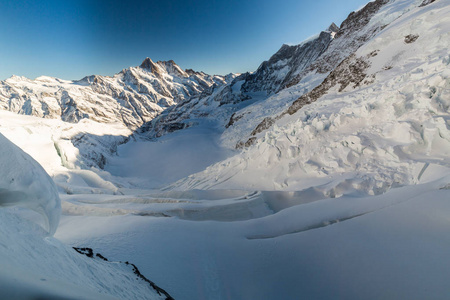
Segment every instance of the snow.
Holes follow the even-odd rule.
[[[0,132],[39,162],[56,183],[56,187],[42,168],[28,156],[1,136],[0,186],[10,196],[19,190],[31,195],[24,208],[14,207],[0,209],[0,297],[5,298],[42,298],[133,299],[160,297],[144,282],[136,279],[129,266],[118,262],[129,261],[137,265],[142,273],[165,289],[176,299],[394,299],[447,299],[449,292],[450,261],[448,257],[450,213],[450,85],[449,77],[450,7],[447,1],[437,1],[422,8],[413,8],[422,2],[397,0],[385,5],[371,22],[393,22],[360,47],[354,57],[367,59],[366,82],[358,86],[349,85],[341,91],[335,86],[317,100],[289,116],[283,116],[270,128],[256,135],[257,143],[245,150],[229,150],[246,138],[262,119],[280,115],[301,95],[319,85],[329,74],[308,73],[298,84],[269,97],[252,93],[253,99],[239,104],[236,116],[243,116],[227,129],[220,128],[230,110],[231,102],[220,107],[214,97],[226,89],[223,85],[196,107],[184,107],[187,121],[198,125],[148,141],[135,134],[127,144],[121,144],[132,132],[122,123],[103,123],[85,119],[75,124],[0,111]],[[57,212],[58,191],[61,199],[61,220],[53,239],[30,212],[30,208],[45,215]],[[92,248],[112,261],[107,262],[78,254],[70,246]],[[243,80],[228,88],[231,94],[238,96]],[[21,179],[14,186],[8,179],[15,171]],[[412,43],[405,42],[405,37],[412,34],[420,36]],[[57,79],[41,77],[35,80],[51,84]],[[102,157],[106,160],[104,171],[95,165]],[[3,205],[15,199],[1,197]]]
[[[145,282],[137,278],[133,273],[131,267],[119,262],[108,262],[98,259],[89,258],[78,253],[70,247],[51,237],[46,237],[43,231],[35,225],[15,215],[10,211],[0,209],[0,267],[0,298],[5,299],[34,299],[38,298],[51,299],[165,299],[160,296]]]
[[[206,123],[201,126],[198,126],[181,131],[175,133],[161,138],[156,141],[133,141],[118,147],[118,157],[112,159],[106,170],[116,176],[134,178],[130,180],[136,185],[148,187],[162,187],[191,174],[202,170],[213,163],[220,161],[230,156],[232,151],[219,147],[217,139],[218,137],[216,130]]]
[[[448,96],[449,84],[448,59],[450,15],[449,6],[442,2],[407,13],[356,52],[358,58],[377,51],[365,78],[374,78],[374,83],[369,83],[356,88],[349,87],[341,93],[335,88],[315,102],[305,107],[292,116],[284,117],[268,131],[259,134],[256,145],[224,161],[209,167],[204,171],[190,176],[171,186],[176,189],[244,189],[250,187],[257,190],[273,189],[293,191],[310,187],[316,182],[312,178],[320,179],[321,183],[330,183],[322,189],[324,193],[334,193],[343,181],[350,180],[350,190],[355,188],[369,194],[383,193],[389,188],[418,182],[415,170],[428,163],[449,167],[450,147]],[[258,105],[259,114],[274,115],[283,108],[276,105],[274,110],[270,106],[289,91],[244,109],[249,110]],[[248,136],[248,124],[234,126],[224,133],[222,138],[227,141],[243,136]],[[405,36],[412,33],[418,34],[419,38],[413,44],[404,43]],[[440,20],[438,27],[432,21],[436,18]]]
[[[196,298],[207,299],[287,299],[301,295],[306,298],[327,299],[335,297],[361,299],[399,298],[416,299],[430,298],[445,299],[449,291],[445,279],[449,276],[448,249],[450,242],[447,232],[450,194],[448,189],[442,189],[450,180],[448,175],[434,182],[390,190],[385,194],[373,197],[346,196],[333,199],[321,199],[307,203],[300,203],[262,217],[226,221],[214,219],[214,215],[222,216],[234,206],[241,205],[255,210],[257,206],[267,211],[267,207],[259,195],[226,200],[226,191],[221,192],[225,198],[201,201],[167,194],[173,202],[161,195],[147,196],[147,202],[132,198],[113,196],[107,201],[92,203],[82,202],[79,206],[99,211],[114,203],[115,208],[120,203],[143,213],[108,216],[97,215],[65,216],[57,233],[57,238],[75,245],[92,245],[109,256],[119,259],[126,253],[151,277],[165,286],[175,298],[188,299]],[[143,214],[165,206],[167,215],[171,213],[170,207],[184,208],[184,214],[174,218]],[[232,212],[242,212],[242,208]]]
[[[43,218],[43,224],[49,235],[53,235],[57,227],[59,222],[61,206],[59,196],[55,185],[52,180],[38,163],[18,147],[13,144],[0,133],[0,146],[2,153],[0,161],[0,207],[11,206],[18,206],[30,209],[40,214]]]
[[[45,171],[33,158],[0,134],[0,148],[3,152],[0,161],[0,299],[31,299],[40,298],[53,299],[57,298],[98,299],[163,299],[148,283],[140,279],[134,274],[131,266],[117,262],[107,262],[90,258],[79,254],[75,250],[52,237],[59,223],[61,211],[61,201],[55,183]],[[33,152],[55,173],[64,170],[63,166],[56,167],[55,160],[58,156],[45,134],[37,134],[41,129],[32,122],[40,122],[38,118],[12,115],[2,111],[1,123],[7,123],[12,135],[19,141],[25,142],[23,138],[18,135],[19,129],[23,129],[22,134],[32,138],[25,141],[34,145]],[[104,183],[103,189],[117,188],[109,182],[106,182],[95,173],[84,170],[72,170],[76,173],[81,172],[80,177],[91,186],[100,182]],[[27,125],[23,127],[14,127],[14,122],[7,122],[18,118]],[[58,120],[48,120],[48,125]],[[1,131],[5,130],[4,126],[0,126]],[[40,150],[35,148],[41,146]]]
[[[14,76],[4,81],[0,81],[0,109],[22,114],[54,119],[61,119],[68,122],[76,123],[84,119],[90,119],[102,123],[123,123],[131,129],[136,129],[144,123],[154,118],[156,114],[171,106],[192,96],[197,95],[214,84],[221,85],[233,77],[212,76],[202,73],[197,73],[190,76],[172,61],[154,63],[149,59],[154,69],[143,66],[127,68],[112,77],[91,75],[76,81],[62,80],[46,76],[41,76],[33,80],[24,77]]]

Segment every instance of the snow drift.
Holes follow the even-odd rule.
[[[61,207],[60,199],[55,185],[53,181],[41,166],[32,158],[18,147],[12,143],[0,133],[0,147],[2,154],[0,161],[0,206],[16,206],[25,207],[41,214],[44,219],[46,229],[50,235],[53,235],[58,225],[60,217]]]

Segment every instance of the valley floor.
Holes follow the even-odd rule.
[[[448,258],[450,214],[450,174],[448,170],[438,176],[433,172],[423,174],[421,184],[393,189],[383,195],[364,197],[350,195],[332,199],[320,199],[313,201],[304,194],[292,192],[265,192],[228,190],[169,192],[151,190],[125,196],[63,195],[65,213],[55,237],[73,246],[89,246],[116,260],[128,259],[139,265],[146,275],[165,287],[177,299],[297,299],[303,297],[310,299],[444,299],[450,291],[446,282],[450,274],[450,262]]]
[[[324,180],[310,183],[311,188],[300,191],[209,190],[182,190],[145,187],[144,181],[114,173],[114,167],[126,164],[132,166],[131,155],[141,159],[147,150],[143,143],[141,153],[132,153],[128,146],[119,146],[118,154],[106,168],[115,175],[96,170],[81,170],[62,168],[56,159],[53,167],[48,159],[45,164],[58,184],[62,201],[62,218],[55,237],[68,246],[92,248],[113,261],[129,261],[137,265],[142,273],[169,292],[176,299],[297,299],[301,297],[313,299],[445,299],[450,292],[447,282],[450,272],[450,262],[448,258],[450,215],[450,169],[433,165],[423,168],[417,185],[394,188],[381,195],[371,196],[351,192],[337,198],[326,198],[320,192]],[[0,132],[18,132],[26,119],[31,124],[38,121],[42,127],[32,126],[34,132],[25,131],[9,138],[24,148],[33,135],[39,136],[45,141],[43,133],[54,125],[54,121],[27,117],[18,123],[14,121],[15,115],[2,112]],[[209,132],[191,131],[208,147],[210,156],[205,158],[205,163],[221,160],[228,153],[217,151],[213,140],[208,139]],[[40,149],[27,148],[29,152],[40,161],[57,153],[49,139]],[[198,145],[186,136],[180,155],[196,153]],[[174,160],[174,173],[160,174],[161,183],[182,175],[175,172],[178,162]]]

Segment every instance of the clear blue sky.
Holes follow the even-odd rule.
[[[213,74],[254,71],[262,61],[268,59],[283,43],[296,44],[326,28],[334,21],[338,26],[350,12],[366,4],[369,0],[348,0],[344,1],[328,0],[229,0],[225,1],[211,0],[110,1],[82,0],[35,1],[13,0],[0,0],[0,80],[15,74],[32,78],[45,75],[68,79],[78,79],[90,74],[112,75],[127,67],[139,65],[145,57],[151,57],[154,61],[172,59],[183,68],[191,68]]]

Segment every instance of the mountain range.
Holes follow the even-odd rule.
[[[109,298],[192,299],[393,299],[445,299],[450,292],[446,280],[450,275],[448,225],[450,174],[450,3],[446,0],[374,0],[350,14],[338,27],[335,23],[298,45],[284,45],[253,72],[221,76],[182,68],[172,60],[155,62],[146,57],[140,66],[129,67],[111,77],[94,75],[73,81],[44,76],[32,79],[15,76],[0,82],[0,145],[5,153],[0,160],[0,206],[10,208],[1,209],[0,263],[9,268],[0,268],[0,293],[12,297],[23,283],[22,298],[40,296],[74,298],[81,289],[86,299]]]

